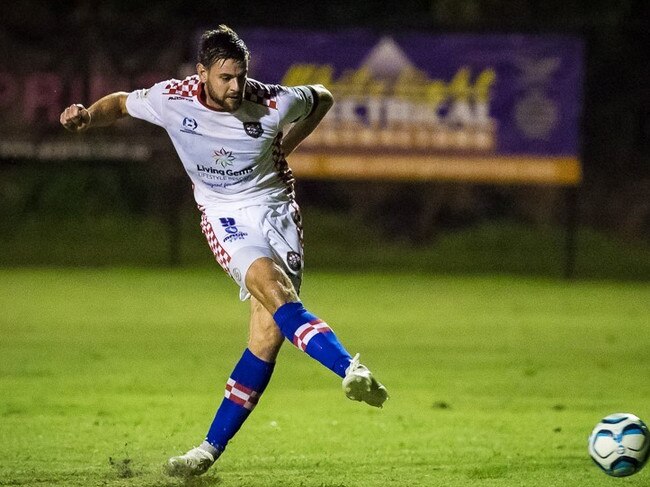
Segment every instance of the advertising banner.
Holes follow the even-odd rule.
[[[291,85],[321,83],[332,90],[336,103],[317,130],[305,141],[291,161],[296,173],[316,177],[331,177],[464,180],[480,182],[578,184],[581,176],[579,157],[583,45],[579,39],[564,36],[413,34],[379,35],[363,30],[337,33],[267,30],[254,30],[241,33],[252,53],[250,75],[262,81]]]

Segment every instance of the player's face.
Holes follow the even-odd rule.
[[[206,95],[206,103],[211,107],[217,110],[222,111],[233,112],[237,110],[241,104],[247,75],[247,64],[233,59],[217,60],[208,68],[199,63],[197,69],[201,82],[204,83]]]

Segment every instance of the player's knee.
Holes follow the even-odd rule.
[[[274,313],[279,307],[288,302],[293,302],[298,300],[297,293],[290,279],[284,271],[274,262],[268,258],[259,258],[250,265],[245,277],[247,290],[270,312]]]

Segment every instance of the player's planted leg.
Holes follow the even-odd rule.
[[[192,449],[184,455],[170,458],[166,466],[168,474],[175,476],[182,476],[201,475],[209,468],[225,449],[228,442],[239,430],[254,408],[267,385],[273,372],[274,363],[266,362],[254,355],[250,350],[246,349],[227,382],[224,397],[218,410],[204,442],[198,447]]]
[[[248,417],[271,379],[276,359],[284,339],[272,317],[255,298],[251,298],[250,334],[247,347],[227,382],[224,397],[203,443],[184,454],[170,458],[165,467],[169,475],[183,477],[196,476],[205,473],[221,455],[230,439],[234,436]]]

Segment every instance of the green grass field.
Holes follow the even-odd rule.
[[[576,282],[510,277],[452,277],[435,275],[307,273],[303,293],[307,306],[329,322],[351,352],[359,352],[393,396],[382,411],[344,399],[339,379],[291,346],[283,348],[275,375],[260,404],[216,466],[203,478],[185,482],[164,477],[162,462],[200,442],[223,395],[223,385],[245,345],[247,306],[238,302],[236,288],[216,268],[211,270],[0,270],[0,485],[58,486],[302,486],[306,487],[437,486],[649,486],[650,468],[629,479],[611,479],[594,467],[586,452],[586,438],[597,421],[610,412],[628,411],[650,420],[650,285],[646,283]]]

